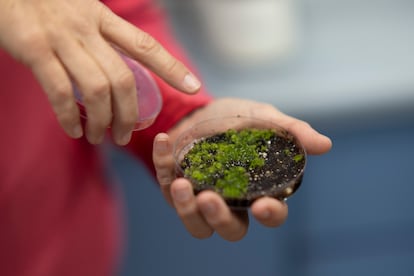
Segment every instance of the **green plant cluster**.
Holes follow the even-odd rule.
[[[262,166],[266,163],[263,154],[258,154],[267,152],[269,146],[267,142],[277,135],[274,130],[266,129],[245,129],[238,131],[231,129],[222,134],[204,139],[195,144],[193,148],[187,153],[184,162],[184,174],[195,181],[199,185],[203,185],[214,186],[216,190],[226,197],[231,198],[238,198],[243,196],[247,191],[249,180],[249,175],[248,171]]]

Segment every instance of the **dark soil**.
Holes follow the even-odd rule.
[[[288,197],[294,193],[300,185],[302,180],[304,167],[306,162],[306,156],[304,151],[290,134],[283,133],[279,133],[267,141],[261,141],[269,146],[267,152],[258,152],[265,160],[265,165],[259,168],[252,170],[248,170],[249,176],[249,180],[247,194],[241,198],[224,198],[229,206],[236,208],[244,208],[250,206],[253,201],[259,197],[268,196],[282,200]],[[199,185],[193,183],[196,194],[206,189],[215,190],[214,183]],[[217,141],[223,138],[223,135],[219,134],[205,139],[205,141]],[[189,164],[184,159],[181,164],[183,169]]]

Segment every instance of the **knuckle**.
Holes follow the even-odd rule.
[[[99,2],[95,1],[92,1],[99,7],[95,7],[96,12],[97,11],[100,24],[102,32],[103,31],[112,28],[116,27],[116,21],[119,19],[117,15],[112,12],[107,6],[103,5]]]
[[[69,101],[72,99],[72,87],[68,83],[54,82],[52,82],[48,92],[49,101],[53,104],[51,105],[58,105],[60,106]]]
[[[98,99],[101,99],[105,97],[109,97],[110,85],[105,79],[101,78],[102,79],[97,79],[93,82],[89,84],[87,89],[88,93],[84,93],[84,99],[85,103],[89,104],[92,103]]]
[[[296,128],[300,129],[298,128],[309,128],[310,126],[310,124],[304,121],[295,119],[296,120],[292,120],[288,125],[288,130],[291,130]]]
[[[73,101],[71,94],[71,88],[64,85],[60,85],[55,87],[54,91],[48,95],[49,100],[52,106],[57,119],[63,127],[70,127],[78,123],[79,117],[79,112],[76,105]]]
[[[120,74],[119,78],[115,81],[114,86],[116,90],[125,91],[129,91],[135,87],[135,77],[131,70],[128,70],[121,74]]]
[[[271,114],[275,112],[275,110],[274,106],[268,103],[266,103],[264,102],[259,104],[257,103],[256,102],[254,108],[251,108],[250,111],[250,115],[256,117],[256,116],[261,117],[262,114],[266,114],[267,113]]]
[[[97,28],[98,28],[92,19],[88,17],[79,16],[77,17],[72,17],[65,23],[68,25],[79,34],[81,35],[85,35],[94,34],[97,32]],[[56,39],[62,37],[62,32],[60,26],[62,25],[56,25],[52,23],[54,22],[50,22],[50,23],[46,25],[47,30],[49,35],[54,38]]]
[[[137,34],[136,43],[136,50],[141,54],[146,55],[150,55],[150,54],[159,50],[160,46],[153,37],[149,34],[141,31]]]
[[[165,66],[164,65],[165,70],[165,74],[168,76],[173,76],[179,67],[180,67],[181,63],[177,60],[174,58],[168,59]]]
[[[79,33],[80,34],[87,36],[96,34],[96,29],[90,21],[86,20],[77,20],[74,24],[76,29]]]
[[[166,165],[155,164],[155,161],[154,164],[157,168],[156,169],[156,173],[157,179],[159,183],[164,185],[171,184],[174,178],[174,169],[169,167],[164,166]]]
[[[166,186],[171,184],[172,182],[172,178],[170,176],[162,175],[158,175],[157,173],[157,177],[158,183],[162,186]]]
[[[45,37],[45,36],[44,32],[37,28],[30,30],[26,32],[21,33],[19,36],[19,42],[24,45],[30,45],[31,48],[35,47],[37,51],[37,49],[44,45]]]

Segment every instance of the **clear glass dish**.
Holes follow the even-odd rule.
[[[176,165],[176,176],[188,178],[193,186],[195,194],[205,190],[212,190],[220,193],[229,206],[233,208],[248,208],[256,198],[267,196],[284,200],[293,194],[300,186],[304,173],[307,157],[306,151],[296,137],[283,128],[270,121],[250,117],[237,116],[233,117],[224,117],[207,120],[193,126],[180,135],[175,143],[173,152]],[[273,138],[266,140],[260,140],[260,146],[252,146],[258,150],[258,156],[266,161],[263,166],[255,169],[248,168],[251,164],[251,160],[246,159],[250,164],[246,163],[240,152],[245,150],[231,144],[230,148],[235,152],[224,152],[214,144],[213,151],[210,145],[202,147],[207,151],[201,153],[197,158],[198,162],[189,158],[189,153],[194,153],[197,144],[208,142],[221,143],[219,134],[228,133],[230,129],[233,134],[243,130],[251,131],[260,130],[269,130],[274,134]],[[224,177],[231,165],[236,163],[246,167],[242,173],[248,175],[248,183],[246,192],[236,196],[225,193],[223,188],[217,186],[220,177]],[[195,177],[193,171],[189,173],[188,167],[196,164],[202,169],[196,169],[204,173],[199,177]],[[222,165],[216,165],[218,159],[222,160],[231,155],[235,155],[235,159]],[[209,170],[214,172],[216,176],[210,177],[203,174]],[[225,135],[230,138],[232,134],[224,134]],[[223,147],[228,150],[228,146]]]

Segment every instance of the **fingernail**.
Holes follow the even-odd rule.
[[[72,133],[74,138],[80,138],[83,134],[83,130],[81,126],[80,125],[76,125],[74,128]]]
[[[184,79],[183,81],[183,85],[187,92],[194,92],[200,88],[201,84],[199,80],[195,78],[192,74],[187,74]]]
[[[180,188],[176,190],[174,190],[173,195],[174,199],[178,202],[185,202],[189,200],[191,196],[191,195],[190,191],[186,188]]]

